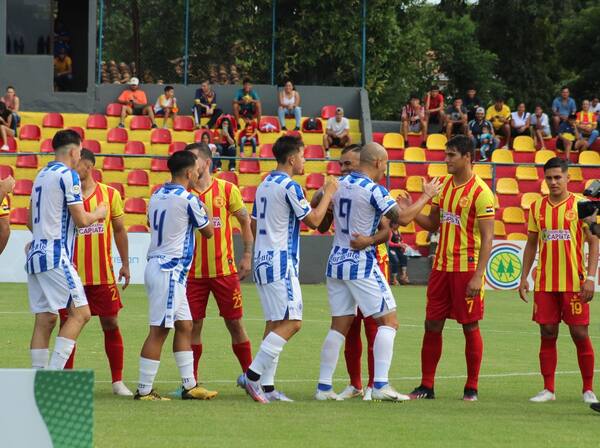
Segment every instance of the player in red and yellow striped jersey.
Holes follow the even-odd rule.
[[[242,200],[240,190],[232,183],[212,176],[210,168],[212,163],[212,153],[206,144],[197,143],[186,146],[186,150],[192,151],[201,161],[201,169],[198,184],[194,186],[192,192],[197,195],[206,206],[213,220],[214,228],[214,235],[213,239],[196,238],[194,259],[188,276],[187,295],[193,321],[192,346],[194,354],[194,373],[197,378],[198,363],[202,352],[201,333],[209,296],[212,292],[231,337],[232,349],[238,360],[244,373],[252,362],[251,344],[242,322],[243,311],[240,281],[247,277],[251,270],[253,238],[250,226],[250,218]],[[232,217],[236,218],[240,224],[244,250],[238,269],[234,258]]]
[[[554,401],[554,380],[557,361],[556,343],[561,319],[567,324],[576,347],[583,383],[583,398],[586,403],[594,403],[598,400],[593,392],[594,352],[588,333],[589,319],[589,301],[593,299],[596,268],[598,264],[598,238],[592,235],[586,223],[579,219],[577,203],[583,199],[567,191],[568,177],[568,166],[565,160],[556,157],[549,160],[544,167],[545,180],[550,194],[532,203],[529,216],[528,238],[523,257],[523,267],[519,291],[521,299],[526,302],[529,287],[527,278],[534,262],[536,250],[539,250],[535,279],[533,320],[540,325],[541,343],[539,355],[541,372],[544,379],[544,390],[530,400],[536,402]],[[588,267],[585,266],[584,247],[586,241],[589,246]]]
[[[95,181],[92,175],[95,163],[95,155],[90,151],[82,148],[81,157],[76,169],[80,177],[84,209],[88,211],[93,210],[100,204],[104,203],[108,205],[108,212],[105,220],[95,223],[88,227],[79,229],[76,241],[73,260],[82,281],[92,316],[98,315],[104,333],[105,349],[111,371],[113,393],[124,396],[133,395],[122,381],[123,361],[123,342],[118,323],[118,314],[122,306],[119,291],[116,284],[112,261],[112,241],[113,235],[122,263],[118,280],[124,279],[123,290],[127,287],[130,279],[127,232],[124,223],[124,213],[122,199],[118,191],[109,186]],[[75,349],[65,367],[73,369]],[[65,310],[61,310],[61,323],[67,318]]]
[[[492,245],[494,228],[494,196],[488,186],[473,172],[474,148],[469,138],[459,134],[447,142],[445,158],[449,175],[443,179],[441,193],[433,199],[430,215],[418,215],[416,221],[421,227],[430,232],[440,231],[440,236],[427,289],[425,332],[421,354],[422,372],[422,384],[411,393],[411,398],[434,398],[434,387],[435,373],[442,351],[442,331],[447,318],[455,319],[462,325],[466,343],[465,350],[467,369],[467,379],[464,390],[463,399],[467,401],[477,401],[478,380],[483,351],[483,344],[478,323],[483,317],[483,280]]]
[[[8,242],[10,235],[10,212],[9,195],[13,190],[15,183],[13,176],[8,176],[8,177],[0,181],[0,254],[3,252]]]

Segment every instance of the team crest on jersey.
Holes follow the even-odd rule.
[[[571,232],[565,229],[561,230],[552,230],[544,229],[541,233],[541,237],[543,242],[550,241],[571,241]]]
[[[102,222],[98,222],[83,228],[78,228],[78,234],[82,236],[94,234],[99,234],[104,233],[104,223]]]
[[[272,267],[273,265],[273,255],[268,253],[262,253],[264,254],[259,254],[254,260],[255,270],[257,270],[261,267]]]
[[[441,221],[455,225],[460,226],[461,222],[460,216],[457,215],[453,213],[445,211],[442,211]]]
[[[575,210],[570,209],[572,210],[567,210],[565,213],[565,218],[569,221],[573,221],[577,219],[577,215],[575,211]]]
[[[307,208],[309,207],[309,203],[306,199],[302,199],[301,201],[300,199],[300,204],[302,208]]]
[[[345,252],[339,252],[334,254],[330,256],[329,263],[332,265],[338,265],[344,263],[359,264],[360,254],[358,251],[351,251]]]
[[[213,205],[219,208],[223,207],[225,203],[225,199],[224,198],[220,196],[217,196],[213,198]]]
[[[214,228],[221,228],[221,221],[220,217],[214,216],[213,217],[213,224]]]
[[[470,202],[468,197],[467,196],[463,196],[459,201],[459,206],[462,208],[464,208],[468,207]]]
[[[71,190],[73,194],[78,195],[81,193],[81,189],[79,185],[73,185]]]

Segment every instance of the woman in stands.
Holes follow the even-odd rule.
[[[13,115],[4,102],[0,102],[0,136],[2,140],[2,145],[0,148],[1,151],[9,151],[8,137],[14,137],[14,132],[12,128]]]
[[[220,126],[215,136],[215,141],[217,145],[217,151],[222,156],[229,157],[233,157],[237,156],[235,138],[235,131],[231,121],[229,118],[225,118],[220,121]],[[235,159],[230,159],[229,164],[229,171],[235,171]]]
[[[297,131],[300,129],[301,116],[300,99],[300,94],[295,89],[291,81],[285,81],[284,87],[279,94],[279,101],[278,116],[282,130],[287,130],[285,120],[286,117],[290,116],[294,116],[295,120],[295,126],[294,130]]]

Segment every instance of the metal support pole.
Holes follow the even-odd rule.
[[[275,55],[276,33],[276,0],[272,0],[272,37],[271,60],[271,79],[270,84],[273,85],[275,84]]]
[[[188,85],[188,76],[189,54],[189,0],[185,0],[185,16],[184,39],[184,79],[183,81],[184,85]]]
[[[361,87],[364,88],[366,81],[366,44],[367,46],[366,37],[366,30],[367,8],[367,0],[363,0],[362,11],[362,49],[361,72]]]
[[[99,0],[99,13],[98,36],[98,50],[97,55],[98,53],[97,70],[97,84],[101,84],[102,78],[102,63],[103,41],[103,26],[104,4],[104,0]]]

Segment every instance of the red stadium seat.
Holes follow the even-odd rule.
[[[168,129],[160,128],[158,129],[154,129],[151,134],[151,143],[154,144],[170,144],[172,140],[170,131]]]
[[[141,155],[145,154],[145,146],[143,142],[139,141],[128,141],[125,146],[124,151],[125,154],[132,155]]]
[[[192,131],[194,128],[194,123],[192,118],[188,116],[177,116],[174,120],[173,126],[173,130],[176,131]]]
[[[167,164],[167,159],[163,158],[153,158],[151,162],[151,171],[156,172],[168,172],[169,170]]]
[[[385,133],[386,132],[373,132],[372,135],[373,142],[378,143],[382,145],[383,144],[383,140]]]
[[[106,116],[119,117],[120,117],[122,108],[123,106],[119,103],[109,103],[106,107]]]
[[[203,134],[207,133],[209,137],[209,142],[213,143],[213,134],[207,129],[198,129],[200,130],[196,130],[194,134],[194,141],[196,142],[200,142]]]
[[[323,159],[325,156],[324,151],[322,146],[318,145],[306,145],[304,153],[304,157],[308,159],[312,158],[315,159]]]
[[[286,136],[289,136],[297,138],[301,140],[302,140],[302,133],[299,131],[290,130],[285,133]]]
[[[260,169],[259,162],[256,160],[241,160],[239,164],[239,171],[240,173],[249,174],[258,174],[260,173]]]
[[[423,140],[422,135],[420,135],[408,134],[406,144],[410,147],[420,147],[423,142]]]
[[[323,174],[319,173],[312,173],[307,176],[306,181],[306,188],[309,189],[318,189],[322,187],[324,183],[325,177]]]
[[[20,195],[27,196],[31,195],[32,188],[33,184],[33,180],[21,179],[17,179],[13,191],[14,196],[15,195]]]
[[[131,233],[148,233],[148,227],[147,227],[144,225],[136,224],[138,225],[133,225],[128,227],[127,231]]]
[[[227,171],[222,171],[217,174],[217,177],[232,183],[236,185],[238,185],[238,178],[236,173],[235,172]]]
[[[101,153],[101,147],[100,143],[96,140],[83,140],[82,145],[83,148],[87,148],[88,149],[94,153],[97,154]]]
[[[316,129],[312,130],[310,130],[306,129],[306,125],[309,119],[310,118],[305,118],[307,119],[302,120],[301,129],[303,133],[323,133],[324,130],[322,121],[320,119],[316,119]]]
[[[12,167],[8,165],[0,165],[0,180],[3,179],[4,179],[9,176],[14,176],[14,172]]]
[[[246,203],[253,203],[255,199],[255,196],[257,187],[255,186],[246,186],[241,189],[241,193],[243,201]]]
[[[259,154],[260,158],[274,158],[274,155],[272,150],[273,146],[273,144],[262,144],[259,149]]]
[[[89,129],[107,129],[108,125],[107,120],[105,116],[101,114],[90,114],[87,119],[86,124],[86,128]]]
[[[108,131],[107,136],[107,142],[112,143],[126,143],[128,140],[128,134],[126,130],[122,128],[113,128]]]
[[[102,175],[102,171],[94,168],[92,171],[92,178],[97,182],[102,182],[103,177]]]
[[[73,126],[68,128],[68,130],[70,130],[74,131],[79,135],[82,140],[85,139],[85,132],[83,128],[78,126]]]
[[[184,142],[176,141],[178,142],[172,142],[169,146],[169,155],[171,155],[176,152],[184,150],[184,148],[188,145]]]
[[[335,116],[336,112],[337,106],[333,105],[327,105],[322,107],[321,112],[321,118],[326,119],[328,119]]]
[[[146,207],[147,209],[146,202],[141,198],[129,198],[125,200],[124,207],[125,213],[140,214],[146,214]]]
[[[118,182],[111,182],[107,184],[119,192],[122,198],[125,197],[125,191],[124,186],[122,183]]]
[[[326,171],[328,175],[339,176],[341,176],[341,169],[339,163],[334,161],[331,161],[327,163]]]
[[[125,167],[124,165],[124,161],[123,157],[117,156],[112,156],[110,157],[104,157],[103,164],[103,170],[110,171],[124,171]]]
[[[260,121],[258,127],[261,132],[280,132],[281,130],[279,121],[277,117],[269,116],[262,116]],[[266,127],[265,126],[270,129],[268,131],[264,131],[262,130]]]
[[[30,124],[26,124],[21,127],[19,135],[20,140],[34,140],[39,141],[41,137],[41,133],[40,128],[36,125]]]
[[[8,136],[8,140],[7,144],[9,148],[8,152],[16,152],[17,150],[17,142],[15,138],[11,136]],[[0,145],[1,147],[4,143],[2,139],[0,137]]]
[[[28,209],[26,208],[16,208],[11,211],[10,216],[10,224],[21,225],[27,225],[28,221]]]
[[[151,129],[152,123],[149,117],[144,115],[141,115],[137,116],[133,116],[131,120],[130,127],[131,130],[149,130]]]
[[[37,169],[38,167],[38,159],[36,155],[18,155],[16,161],[16,167],[19,168],[30,168]]]
[[[52,139],[46,139],[41,143],[40,147],[40,151],[46,153],[50,153],[54,152],[54,150],[52,146]]]
[[[42,127],[57,128],[64,128],[64,121],[62,116],[60,113],[52,112],[43,116],[42,123]]]
[[[130,186],[149,186],[149,178],[148,174],[145,170],[138,169],[128,172],[127,183]]]

